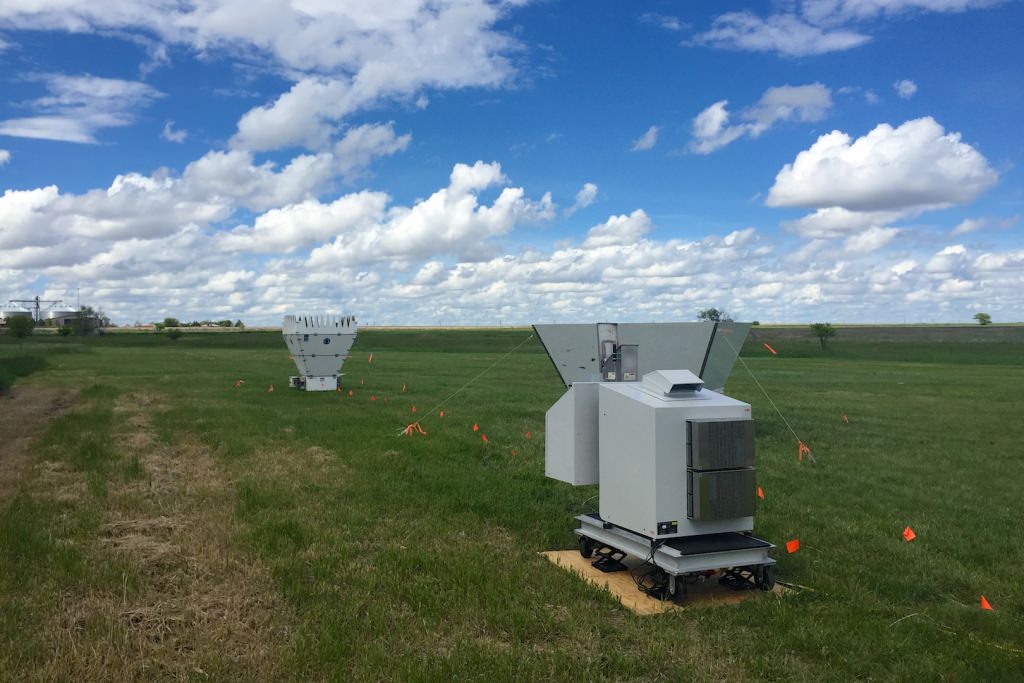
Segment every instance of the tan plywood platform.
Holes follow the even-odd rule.
[[[639,591],[629,571],[603,573],[591,565],[592,559],[583,558],[577,550],[557,550],[540,553],[555,565],[574,573],[595,586],[608,589],[626,608],[638,615],[660,614],[669,611],[737,604],[742,601],[770,597],[765,592],[758,590],[732,590],[719,584],[717,574],[703,582],[686,585],[686,596],[675,602],[654,599]],[[631,557],[622,561],[631,568],[638,566],[639,562]],[[780,596],[786,590],[777,584],[770,593]]]

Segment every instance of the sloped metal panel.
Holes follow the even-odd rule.
[[[639,376],[658,370],[675,369],[687,369],[699,375],[707,357],[715,323],[697,322],[693,323],[622,323],[617,326],[618,342],[623,345],[638,345]],[[548,324],[533,327],[566,386],[575,382],[600,380],[598,332],[596,324]]]
[[[658,370],[685,369],[700,375],[715,326],[715,323],[696,322],[694,323],[627,323],[619,325],[619,339],[621,344],[634,344],[639,346],[639,376]]]
[[[534,325],[533,327],[564,383],[568,386],[575,382],[599,380],[598,340],[596,324],[549,324],[547,325]]]
[[[751,326],[749,323],[721,322],[717,327],[705,365],[701,376],[708,388],[717,391],[722,390],[730,374],[749,332]]]

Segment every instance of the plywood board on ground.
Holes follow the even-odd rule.
[[[718,583],[718,576],[713,576],[702,582],[686,585],[686,596],[674,601],[663,601],[652,598],[639,591],[629,571],[604,573],[592,566],[593,559],[582,558],[578,550],[558,550],[541,553],[553,564],[576,574],[589,583],[600,588],[605,588],[628,609],[638,615],[660,614],[668,611],[736,604],[746,600],[770,597],[765,592],[758,590],[733,590]],[[632,569],[641,563],[633,558],[628,558],[623,562]],[[784,589],[777,584],[771,593],[781,595]]]

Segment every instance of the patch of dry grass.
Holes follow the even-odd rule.
[[[223,475],[207,448],[194,441],[166,445],[156,438],[150,415],[161,407],[157,395],[147,394],[122,398],[114,406],[114,448],[119,460],[139,463],[140,476],[108,480],[96,534],[65,540],[79,546],[88,567],[114,566],[120,568],[121,586],[104,586],[88,580],[68,586],[49,602],[51,610],[37,636],[48,644],[48,656],[17,676],[38,680],[185,680],[199,678],[270,680],[282,675],[274,654],[292,638],[291,613],[273,588],[267,571],[235,545],[241,529],[232,513],[233,483]],[[90,498],[85,474],[54,460],[39,462],[28,485],[31,495],[47,502],[77,506],[97,504]]]

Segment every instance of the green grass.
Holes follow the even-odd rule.
[[[797,461],[795,438],[739,363],[726,391],[751,403],[758,423],[758,479],[766,494],[757,517],[757,534],[779,545],[799,537],[801,552],[776,551],[778,579],[805,587],[781,599],[767,596],[732,607],[640,618],[537,555],[542,550],[573,547],[573,515],[596,508],[595,487],[574,488],[543,478],[543,413],[565,390],[535,339],[490,367],[530,334],[527,330],[363,332],[345,368],[344,393],[314,394],[286,390],[293,367],[278,333],[186,334],[175,342],[157,335],[111,335],[91,340],[29,339],[23,353],[46,358],[50,367],[20,381],[84,388],[83,409],[55,422],[40,444],[40,457],[58,457],[88,479],[90,500],[82,512],[51,507],[24,490],[0,513],[0,652],[26,644],[26,654],[7,660],[10,678],[26,675],[46,654],[38,644],[39,620],[16,606],[50,605],[38,597],[55,586],[107,585],[114,562],[100,567],[58,539],[90,537],[115,483],[143,475],[129,457],[111,448],[114,398],[142,390],[159,394],[165,408],[152,416],[162,442],[197,439],[215,454],[219,469],[235,484],[225,506],[238,525],[237,548],[268,572],[275,596],[287,606],[290,634],[273,652],[284,677],[371,680],[525,679],[812,680],[884,679],[1019,680],[1024,674],[1024,587],[1017,573],[1024,546],[1020,532],[1022,463],[1019,387],[1024,385],[1024,346],[1012,344],[845,343],[836,338],[824,353],[814,341],[779,342],[777,358],[748,341],[743,358],[798,434],[813,449],[818,465]],[[447,401],[443,420],[432,408],[485,369],[483,377]],[[400,437],[399,430],[418,418],[428,436]],[[912,544],[899,537],[908,523],[919,535]],[[994,613],[977,609],[981,593],[993,603]],[[0,343],[0,360],[17,354]]]

